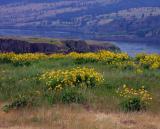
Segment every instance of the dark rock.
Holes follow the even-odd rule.
[[[120,49],[115,46],[110,44],[100,44],[102,45],[95,44],[90,45],[85,42],[86,41],[78,40],[68,40],[62,41],[63,44],[59,46],[60,45],[45,43],[32,43],[25,41],[12,39],[8,39],[0,38],[0,52],[6,52],[23,53],[44,53],[48,54],[53,53],[57,53],[64,52],[62,53],[77,52],[96,52],[100,50],[118,50]]]
[[[30,43],[25,41],[10,39],[0,39],[0,52],[7,52],[22,53],[47,53],[47,54],[52,53],[59,52],[60,50],[60,49],[57,45],[45,43]]]
[[[51,53],[60,52],[60,47],[57,46],[53,44],[41,43],[30,43],[31,54],[32,53],[37,53],[37,52],[41,53],[45,53],[50,54]]]
[[[0,52],[9,52],[22,53],[26,53],[30,52],[30,44],[27,42],[18,40],[6,39],[0,39]]]
[[[85,41],[79,40],[78,41],[74,40],[66,40],[61,42],[65,43],[64,44],[67,50],[67,52],[75,52],[73,51],[80,52],[86,52],[90,51],[90,47],[89,46]]]

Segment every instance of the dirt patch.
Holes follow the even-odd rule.
[[[0,129],[160,129],[160,115],[155,115],[147,113],[127,113],[129,114],[121,113],[102,113],[94,111],[87,111],[86,109],[79,105],[72,105],[68,106],[62,105],[56,105],[56,106],[48,108],[45,107],[37,109],[31,110],[33,109],[26,109],[19,111],[14,111],[7,113],[0,111]]]

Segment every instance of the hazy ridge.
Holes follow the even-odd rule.
[[[54,1],[50,0],[45,1],[39,0],[22,0],[24,1],[16,0],[12,0],[8,1],[2,0],[0,2],[0,23],[1,21],[0,27],[5,28],[38,29],[57,30],[64,31],[79,32],[92,34],[99,35],[103,38],[109,36],[122,36],[134,38],[160,38],[160,0],[133,0],[135,1],[127,0],[93,0],[95,1],[89,0],[85,1],[85,0],[59,0]]]

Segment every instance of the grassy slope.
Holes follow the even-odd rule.
[[[94,129],[93,127],[101,128],[109,127],[114,129],[115,125],[114,124],[121,120],[121,118],[125,117],[122,120],[129,118],[129,116],[138,122],[136,119],[144,119],[144,124],[148,119],[152,119],[152,117],[149,117],[149,113],[154,114],[160,114],[159,106],[160,108],[160,97],[159,93],[160,89],[160,71],[146,71],[141,75],[137,74],[133,71],[126,70],[122,71],[123,70],[112,69],[106,65],[101,63],[89,63],[84,66],[93,67],[98,71],[104,74],[105,81],[101,86],[94,89],[89,89],[85,94],[88,100],[88,104],[81,106],[73,106],[73,107],[61,105],[60,110],[56,107],[52,109],[49,105],[43,104],[45,100],[41,98],[38,103],[44,107],[44,109],[36,109],[35,111],[32,109],[25,109],[21,111],[12,112],[7,115],[1,112],[0,113],[0,123],[3,116],[7,124],[13,124],[14,126],[29,123],[29,127],[26,129],[32,129],[32,126],[34,126],[34,119],[48,129],[47,124],[45,124],[46,119],[57,119],[54,121],[59,121],[60,123],[49,121],[46,122],[58,128],[56,129],[62,128],[62,124],[64,128],[75,129]],[[68,68],[77,67],[73,60],[69,59],[61,59],[57,60],[53,59],[54,60],[47,60],[41,61],[34,63],[30,66],[24,67],[16,67],[11,64],[0,64],[0,94],[1,106],[6,102],[10,101],[12,97],[16,96],[16,95],[34,90],[41,90],[44,85],[35,80],[37,75],[46,71],[57,69],[64,69]],[[118,105],[120,99],[116,96],[115,92],[117,88],[122,86],[123,84],[127,84],[133,87],[144,86],[153,94],[154,100],[147,113],[142,113],[142,117],[138,114],[133,114],[125,115],[120,113]],[[98,119],[97,127],[96,124],[97,123],[91,124],[96,119],[95,117],[100,114],[95,112],[100,112],[109,113],[113,114],[113,116],[102,114],[102,121]],[[150,124],[145,125],[147,126],[139,129],[152,129]],[[69,123],[67,124],[65,120],[64,116],[69,117]],[[153,124],[154,129],[158,129],[158,123]],[[136,129],[137,125],[133,122],[129,122],[129,126],[133,124]],[[122,121],[122,127],[129,128],[128,124],[124,124],[124,126]],[[153,122],[157,122],[159,118],[154,117]],[[94,113],[89,113],[85,115],[87,109]],[[13,114],[17,117],[10,118]],[[32,111],[36,118],[34,118],[34,115],[30,115]],[[118,129],[124,129],[119,125]],[[51,116],[49,109],[53,114],[53,116]],[[68,125],[72,122],[76,122],[70,125]],[[109,118],[108,125],[106,122]],[[22,119],[18,117],[22,115]],[[117,119],[113,122],[112,119]],[[18,128],[12,128],[14,129],[19,129]],[[64,112],[69,112],[67,114]],[[57,113],[59,115],[56,117]],[[101,123],[103,125],[98,125]],[[55,125],[60,124],[57,126]],[[37,111],[40,110],[40,112]]]

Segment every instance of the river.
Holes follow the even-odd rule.
[[[132,56],[136,55],[138,53],[146,53],[150,54],[152,53],[156,53],[160,54],[160,44],[153,43],[149,43],[133,42],[111,42],[117,46],[123,51],[127,53]]]

